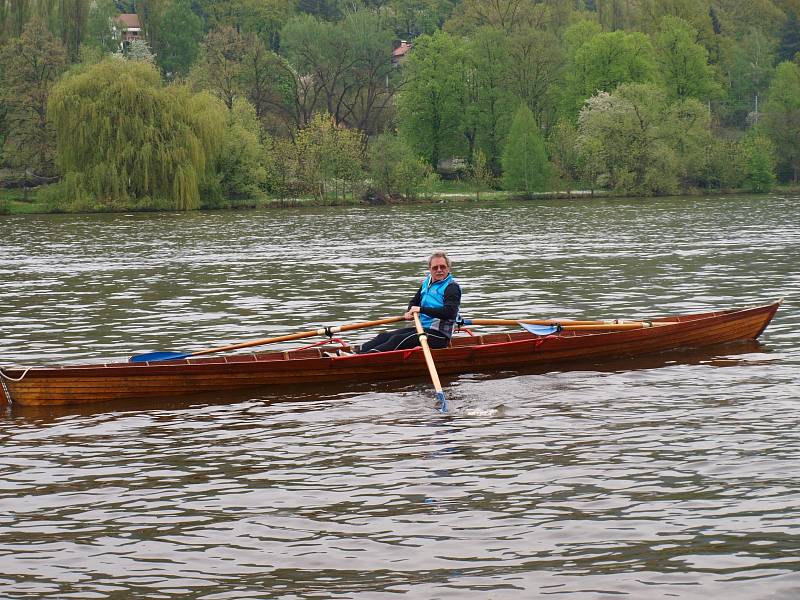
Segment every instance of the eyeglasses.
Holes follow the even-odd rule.
[[[445,265],[434,265],[430,267],[431,272],[432,271],[436,271],[440,270],[445,271],[449,268]]]

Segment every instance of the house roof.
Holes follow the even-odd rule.
[[[131,29],[140,29],[140,24],[138,15],[134,13],[122,13],[115,18],[121,23],[124,28]]]
[[[396,49],[394,49],[392,54],[394,58],[399,58],[406,55],[410,51],[412,46],[408,42],[403,41]]]

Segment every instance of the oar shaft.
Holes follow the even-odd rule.
[[[341,332],[393,323],[404,320],[404,316],[397,316],[377,320],[343,325],[325,328],[320,328],[310,331],[302,332],[269,338],[265,338],[214,348],[202,350],[191,353],[191,356],[195,356],[219,352],[223,352],[256,346],[295,340],[324,335]]]
[[[563,325],[560,329],[567,331],[582,331],[587,330],[618,331],[656,327],[673,324],[669,322],[632,322],[628,323],[610,324],[570,325]]]
[[[440,404],[440,408],[441,412],[447,412],[447,407],[443,391],[432,355],[428,342],[427,337],[420,320],[419,313],[414,312],[413,317],[415,326],[432,382],[436,393],[436,397]]]
[[[508,319],[464,319],[464,324],[469,325],[502,325],[515,326],[522,323],[531,325],[558,326],[563,330],[569,331],[592,330],[618,331],[623,330],[647,328],[672,324],[674,322],[662,321],[664,322],[638,321],[580,321],[558,320]]]
[[[531,319],[488,319],[477,318],[473,319],[464,319],[465,325],[516,325],[520,323],[535,325],[560,325],[567,326],[590,325],[632,324],[642,325],[641,321],[632,321],[610,320],[603,321],[595,320],[571,320],[545,319],[541,320]]]

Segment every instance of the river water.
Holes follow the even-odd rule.
[[[564,370],[443,378],[451,412],[437,413],[428,381],[252,391],[182,399],[46,409],[0,406],[0,598],[172,598],[221,599],[438,598],[661,598],[792,599],[800,597],[800,197],[730,197],[684,199],[545,201],[178,214],[0,217],[0,364],[36,365],[121,359],[141,350],[193,350],[318,327],[400,314],[424,272],[424,259],[433,248],[447,248],[464,291],[463,313],[475,317],[639,318],[786,300],[761,341]],[[360,342],[372,332],[352,332],[347,339]]]

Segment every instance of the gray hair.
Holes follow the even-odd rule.
[[[434,258],[443,258],[446,262],[448,269],[451,269],[451,261],[445,252],[440,250],[435,250],[430,256],[428,260],[428,266],[429,268]]]

